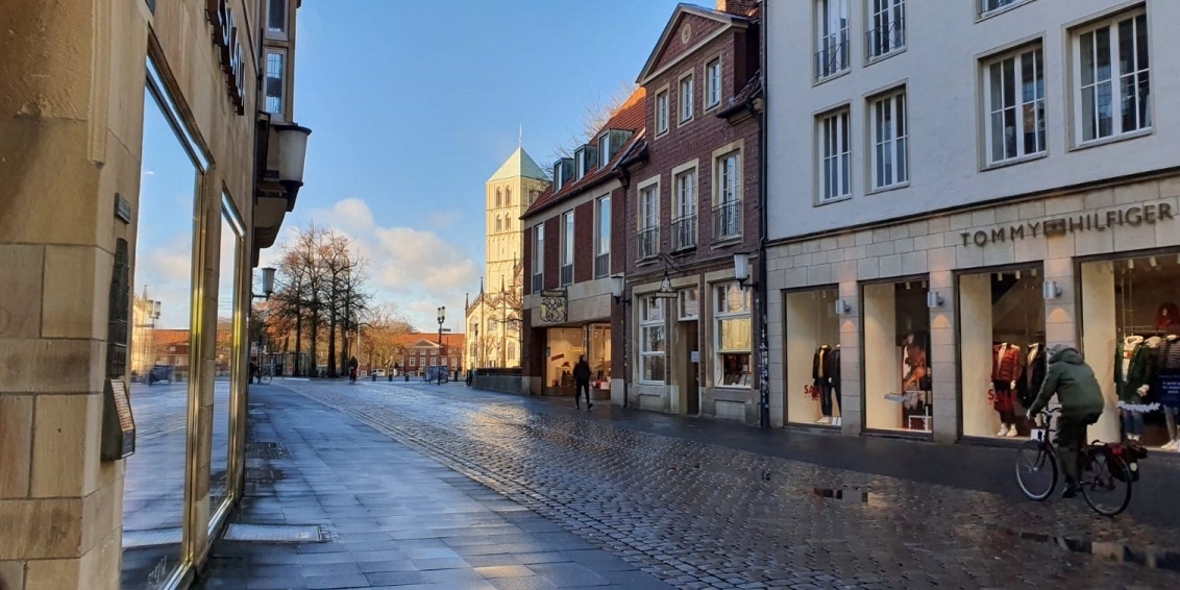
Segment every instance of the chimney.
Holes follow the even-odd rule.
[[[756,12],[760,4],[760,0],[716,0],[715,10],[719,11],[742,16],[750,16]]]

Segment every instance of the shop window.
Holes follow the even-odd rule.
[[[788,293],[785,298],[785,313],[784,348],[786,356],[786,409],[788,422],[840,425],[842,412],[840,361],[839,317],[836,313],[836,304],[839,298],[837,288],[827,288]]]
[[[1026,410],[1038,393],[1047,369],[1045,350],[1045,307],[1043,295],[1043,275],[1037,267],[1021,269],[964,274],[959,277],[960,353],[963,435],[973,437],[1015,437],[1028,435],[1029,425],[1023,417]]]
[[[640,299],[639,312],[640,343],[639,352],[639,381],[649,383],[663,383],[665,379],[666,330],[664,308],[664,300],[653,296],[647,296]]]
[[[573,378],[573,369],[579,358],[585,354],[583,329],[579,328],[551,328],[546,330],[546,339],[548,350],[547,356],[548,360],[546,386],[551,394],[560,394],[571,395],[575,394],[575,384]]]
[[[716,356],[715,361],[716,385],[723,386],[749,387],[751,383],[751,317],[750,292],[742,288],[735,282],[714,287],[715,304],[714,311]]]
[[[681,321],[690,321],[699,319],[699,290],[695,287],[679,291],[679,314],[678,319]]]
[[[216,514],[229,496],[230,448],[230,430],[231,416],[241,393],[238,383],[248,377],[240,368],[239,354],[242,350],[241,343],[235,336],[240,330],[238,269],[242,264],[241,249],[244,236],[244,226],[227,194],[223,199],[220,239],[214,371],[213,430],[212,459],[210,466],[210,514]],[[264,358],[262,364],[273,369],[275,358]]]
[[[934,414],[929,336],[930,312],[927,306],[928,287],[925,280],[915,279],[894,283],[865,284],[863,288],[863,330],[866,425],[868,429],[931,433]]]
[[[1180,272],[1180,255],[1171,253],[1081,264],[1083,324],[1083,354],[1098,377],[1108,401],[1106,415],[1091,429],[1090,438],[1135,440],[1146,446],[1177,450],[1177,416],[1180,412]]]
[[[590,347],[588,357],[592,372],[592,386],[601,389],[610,390],[612,352],[611,329],[608,325],[592,325],[589,329],[589,341]]]

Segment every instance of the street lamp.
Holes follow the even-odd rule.
[[[274,291],[274,287],[276,268],[266,267],[261,269],[262,273],[262,280],[263,294],[261,295],[251,293],[252,298],[262,298],[269,300]]]
[[[444,351],[442,339],[443,333],[443,325],[445,321],[445,306],[440,306],[438,309],[438,315],[437,319],[439,327],[438,338],[438,342],[440,358],[444,360],[444,365],[446,364],[445,361]],[[438,369],[438,384],[441,385],[442,381],[442,371]]]

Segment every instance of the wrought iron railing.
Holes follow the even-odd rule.
[[[848,40],[840,41],[831,40],[825,43],[823,48],[816,53],[816,79],[822,79],[843,72],[851,66],[848,54]]]
[[[905,47],[905,36],[904,19],[894,19],[883,23],[866,32],[866,48],[869,58],[876,58]]]
[[[673,250],[681,250],[695,247],[697,244],[697,234],[698,224],[697,215],[686,215],[673,220],[671,226],[671,230],[673,234]]]
[[[638,255],[640,259],[655,257],[659,251],[659,227],[650,227],[640,231],[638,235]]]
[[[741,200],[730,200],[722,203],[714,207],[712,214],[713,219],[714,239],[719,240],[726,239],[740,235],[740,226]]]

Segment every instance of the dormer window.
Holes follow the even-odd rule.
[[[583,148],[579,148],[575,153],[575,160],[576,172],[575,179],[579,180],[584,177],[586,170],[586,150]]]
[[[600,136],[598,141],[599,155],[599,161],[604,166],[609,163],[613,156],[613,154],[610,150],[610,132],[608,131]]]
[[[563,167],[563,162],[560,160],[555,163],[553,176],[554,182],[554,191],[555,193],[561,190],[563,183],[562,171]]]

